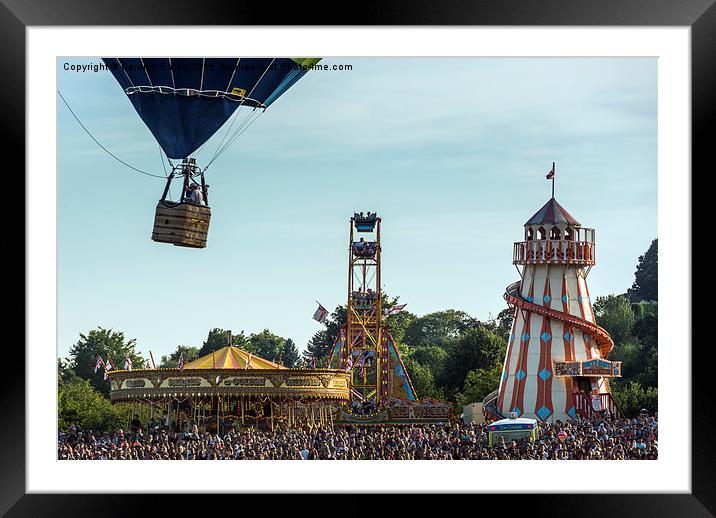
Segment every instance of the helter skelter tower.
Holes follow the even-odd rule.
[[[525,223],[524,240],[514,243],[513,262],[520,272],[521,280],[509,285],[504,296],[509,306],[514,309],[514,320],[505,358],[499,388],[484,400],[485,413],[496,418],[512,416],[531,417],[550,422],[607,411],[618,415],[619,411],[609,391],[608,378],[621,376],[621,363],[606,360],[614,344],[609,334],[596,323],[586,279],[595,262],[595,229],[585,228],[558,203],[553,194],[547,203]]]
[[[381,293],[381,220],[376,213],[355,213],[350,220],[348,251],[348,284],[346,325],[342,327],[332,349],[326,367],[351,371],[351,397],[353,405],[366,404],[373,409],[394,399],[413,401],[417,399],[412,383],[402,361],[384,317]]]

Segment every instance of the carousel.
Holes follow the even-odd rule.
[[[113,403],[130,405],[130,428],[158,426],[177,431],[190,431],[196,425],[198,430],[221,433],[232,428],[251,426],[272,430],[283,427],[322,426],[333,427],[332,408],[350,399],[349,372],[333,369],[298,369],[288,368],[233,346],[226,346],[210,354],[186,363],[183,368],[118,370],[108,372],[110,398]]]

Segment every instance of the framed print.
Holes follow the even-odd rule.
[[[708,353],[691,344],[691,172],[705,168],[716,90],[716,8],[710,0],[651,5],[645,2],[564,5],[546,0],[537,5],[458,2],[446,6],[393,3],[352,9],[351,27],[318,8],[309,18],[292,6],[265,19],[256,12],[210,4],[197,11],[176,3],[66,5],[62,11],[48,2],[4,2],[1,10],[7,154],[21,160],[26,190],[26,330],[24,366],[5,370],[1,510],[9,516],[92,513],[96,506],[111,508],[129,493],[335,492],[340,493],[539,493],[539,510],[599,504],[608,513],[711,516],[714,512]]]

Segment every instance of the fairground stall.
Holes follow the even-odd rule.
[[[341,402],[349,400],[349,374],[342,370],[328,369],[290,369],[251,354],[237,347],[228,346],[189,362],[181,368],[161,369],[118,370],[109,372],[110,398],[113,403],[127,404],[131,406],[134,426],[157,422],[170,429],[188,431],[196,425],[200,431],[216,431],[218,423],[220,433],[232,427],[255,426],[267,429],[302,426],[332,426],[333,414],[330,409]]]

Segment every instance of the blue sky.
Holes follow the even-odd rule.
[[[271,106],[210,169],[212,219],[207,249],[195,250],[154,243],[150,238],[154,209],[164,181],[136,174],[107,155],[90,140],[58,98],[58,352],[63,358],[81,334],[99,326],[123,331],[145,356],[151,348],[156,359],[181,345],[201,345],[211,327],[251,333],[265,328],[295,341],[300,349],[321,326],[311,319],[317,300],[330,309],[346,301],[348,220],[354,211],[377,211],[383,219],[383,289],[407,303],[417,315],[454,307],[484,320],[504,309],[503,288],[519,277],[511,263],[513,241],[521,239],[524,222],[550,198],[550,182],[544,178],[554,160],[557,164],[556,199],[585,226],[597,229],[597,264],[588,278],[592,297],[625,291],[632,284],[636,261],[657,235],[657,61],[652,58],[326,58],[324,64],[352,64],[353,71],[311,71]],[[63,70],[63,63],[98,63],[99,59],[58,59],[58,87],[82,121],[110,151],[140,169],[163,175],[158,145],[108,71],[78,73]],[[197,157],[200,164],[211,156],[223,134],[221,130]]]

